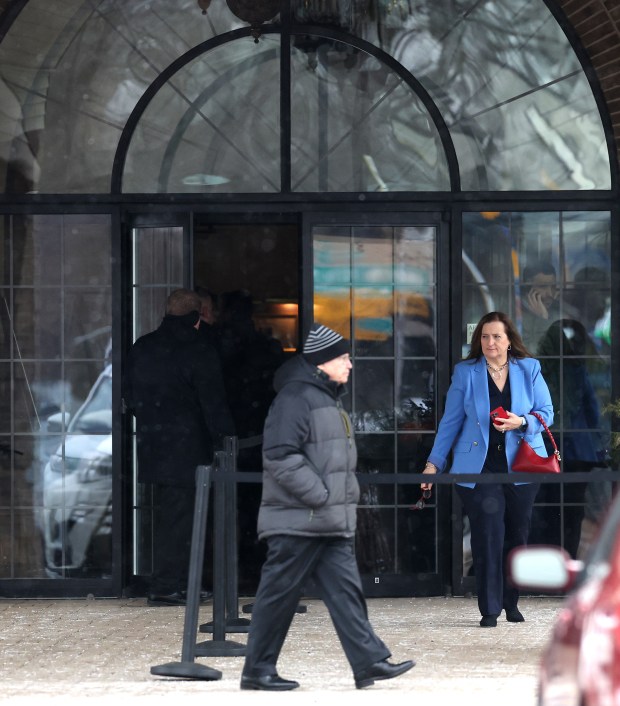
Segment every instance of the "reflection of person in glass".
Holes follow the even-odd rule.
[[[540,363],[531,357],[511,320],[503,312],[491,312],[482,317],[473,333],[470,352],[465,360],[455,366],[443,416],[424,473],[431,474],[445,471],[449,454],[453,450],[452,474],[509,474],[520,440],[524,437],[541,456],[546,454],[541,432],[543,424],[529,412],[537,411],[549,425],[553,423],[553,410],[549,390],[541,372]],[[457,483],[456,488],[471,525],[471,546],[482,627],[495,627],[503,609],[509,622],[521,622],[525,619],[518,609],[519,592],[506,581],[505,566],[507,554],[513,548],[527,543],[531,513],[539,484],[515,481],[510,483]],[[490,412],[501,406],[506,413],[492,421]],[[422,483],[422,490],[432,488],[432,483]]]
[[[604,464],[605,452],[600,430],[600,413],[598,400],[588,372],[588,356],[595,361],[598,356],[595,346],[581,323],[573,319],[564,319],[553,322],[538,347],[542,370],[549,387],[557,414],[556,425],[563,430],[562,443],[563,470],[567,472],[584,472]],[[578,483],[567,483],[564,487],[564,501],[572,506],[565,507],[565,529],[564,546],[573,558],[577,557],[584,514],[584,504],[586,484]],[[559,538],[542,535],[529,537],[532,543],[557,543]],[[536,532],[544,532],[544,526],[537,523]],[[543,487],[537,500],[541,501],[541,495],[547,488]]]
[[[522,286],[523,341],[534,350],[540,339],[545,333],[550,322],[557,318],[557,301],[558,297],[557,278],[554,266],[548,262],[535,262],[526,266],[523,271]]]
[[[610,310],[610,277],[608,272],[598,267],[587,265],[574,272],[573,287],[567,290],[565,297],[565,309],[571,316],[582,323],[592,342],[600,354],[610,354],[609,341],[604,331],[600,329]]]

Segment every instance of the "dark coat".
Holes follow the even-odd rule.
[[[256,330],[252,321],[235,321],[228,322],[219,328],[218,348],[220,355],[227,394],[237,433],[240,439],[251,437],[262,434],[266,416],[275,395],[273,386],[274,374],[284,361],[283,350],[278,341],[270,338]]]
[[[157,330],[139,338],[130,351],[123,380],[123,395],[125,403],[136,418],[138,469],[138,479],[142,482],[186,486],[194,486],[196,466],[211,463],[214,451],[221,444],[221,437],[234,434],[234,427],[227,402],[218,355],[192,325],[192,317],[166,316]]]
[[[258,534],[261,539],[272,535],[325,536],[353,537],[355,533],[357,503],[359,499],[359,486],[355,474],[357,455],[350,419],[342,407],[340,397],[345,388],[329,380],[328,376],[298,355],[286,363],[276,372],[275,385],[277,394],[265,423],[263,446],[263,490],[258,522]]]

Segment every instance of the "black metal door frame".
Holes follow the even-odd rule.
[[[430,225],[436,228],[436,307],[435,316],[437,381],[436,388],[436,415],[440,418],[446,391],[450,381],[451,357],[450,337],[452,309],[450,283],[452,279],[450,255],[450,224],[449,211],[435,208],[417,210],[417,203],[415,209],[400,212],[370,210],[361,212],[350,209],[335,211],[310,211],[303,214],[303,314],[300,329],[306,331],[313,318],[313,298],[314,297],[312,231],[315,226],[371,226],[375,225],[398,226]],[[437,485],[436,550],[437,573],[429,574],[382,576],[378,584],[374,575],[362,575],[365,594],[371,597],[441,595],[451,592],[452,577],[455,572],[455,567],[462,558],[460,551],[455,554],[452,550],[451,496],[450,487]],[[420,474],[397,473],[396,484],[418,484],[423,480]],[[395,478],[389,474],[373,474],[372,482],[394,483]]]

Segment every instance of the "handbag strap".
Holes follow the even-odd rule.
[[[559,462],[561,460],[561,456],[554,438],[546,423],[540,414],[531,410],[530,414],[538,419],[543,426],[545,430],[549,437],[554,449],[554,453],[557,457]]]

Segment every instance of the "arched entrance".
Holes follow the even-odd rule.
[[[258,43],[225,3],[213,1],[204,19],[192,3],[129,3],[68,4],[66,15],[50,15],[45,3],[32,0],[13,12],[0,45],[0,78],[10,94],[0,154],[8,167],[3,171],[6,315],[4,321],[4,438],[11,452],[3,470],[8,501],[0,508],[12,549],[0,580],[28,579],[24,592],[72,591],[118,591],[143,571],[132,509],[140,506],[140,489],[130,484],[117,374],[132,336],[156,326],[167,287],[203,285],[221,273],[238,284],[252,262],[294,268],[299,276],[284,294],[263,285],[255,316],[298,342],[312,317],[326,311],[354,342],[356,371],[351,394],[366,489],[360,516],[360,556],[370,593],[459,592],[467,586],[466,535],[448,483],[438,488],[437,502],[416,514],[416,473],[433,438],[453,365],[467,349],[469,326],[491,307],[505,309],[527,332],[528,296],[542,275],[550,300],[531,343],[557,381],[555,404],[562,411],[555,432],[567,450],[597,442],[592,457],[575,457],[577,472],[591,473],[576,483],[557,484],[539,502],[538,532],[580,550],[573,538],[612,479],[606,464],[610,426],[603,407],[613,395],[611,317],[613,234],[617,232],[615,163],[609,159],[612,140],[591,82],[546,3],[422,3],[413,10],[408,3],[282,3],[280,14],[261,28]],[[113,520],[106,540],[114,558],[85,578],[73,574],[74,541],[59,529],[56,567],[39,555],[24,564],[22,548],[38,542],[40,518],[58,517],[75,527],[74,491],[85,490],[84,455],[71,449],[86,440],[108,464]],[[106,369],[107,351],[74,347],[75,340],[104,328],[113,335],[112,427],[82,429],[75,421]],[[586,372],[598,414],[575,417],[570,361]],[[44,471],[53,455],[58,499],[32,493],[29,478]],[[575,349],[551,323],[570,320],[582,324],[592,345]],[[47,317],[59,339],[39,336],[24,345],[28,321],[40,332]],[[36,56],[16,56],[28,31],[40,46]],[[287,319],[272,307],[297,305],[297,317]],[[65,588],[46,582],[50,571],[66,580]],[[88,511],[103,505],[86,494]],[[35,416],[45,402],[44,426]],[[228,264],[217,272],[218,256]]]

